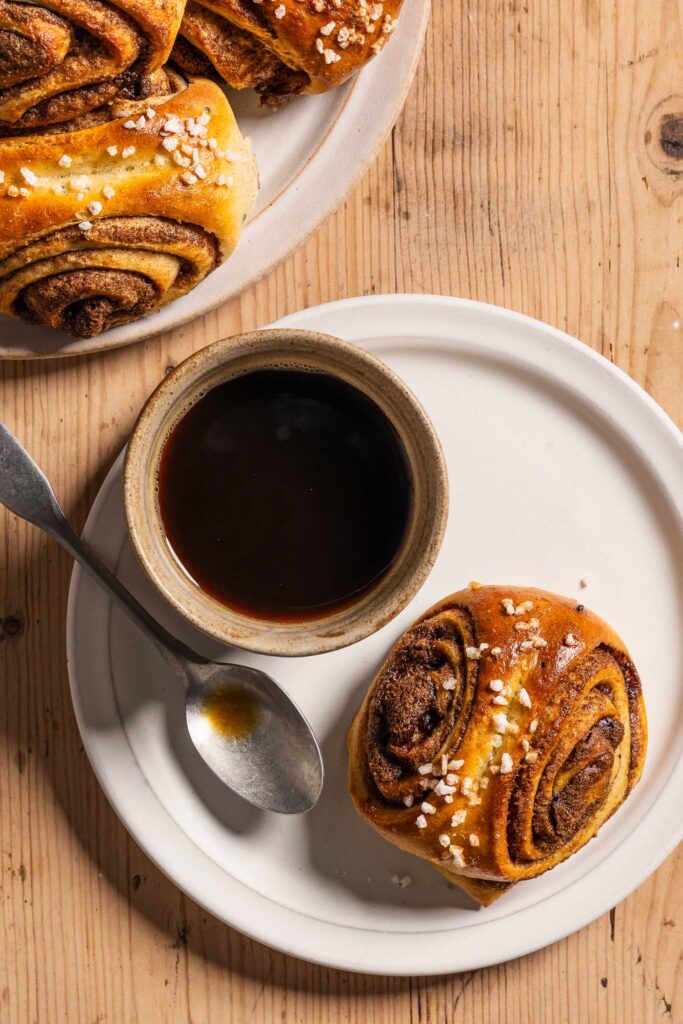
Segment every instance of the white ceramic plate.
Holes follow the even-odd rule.
[[[581,343],[541,323],[492,306],[439,297],[385,296],[336,303],[295,314],[279,322],[333,333],[355,341],[384,359],[413,389],[432,417],[446,451],[453,502],[443,550],[427,583],[405,611],[376,635],[346,650],[307,659],[280,659],[240,653],[233,657],[261,666],[280,680],[306,712],[321,741],[327,772],[323,797],[314,812],[292,819],[257,811],[225,791],[195,754],[185,730],[182,694],[165,683],[162,664],[149,646],[88,577],[75,570],[68,605],[68,659],[74,703],[86,750],[106,793],[128,829],[153,860],[186,892],[223,921],[283,951],[336,967],[369,972],[411,975],[465,970],[512,958],[546,945],[583,926],[621,900],[660,864],[681,835],[683,671],[683,449],[679,432],[656,404],[625,375]],[[472,580],[533,585],[576,596],[604,616],[626,640],[642,675],[650,726],[649,752],[642,782],[593,843],[551,873],[517,886],[487,910],[476,910],[430,867],[385,843],[356,816],[346,789],[345,731],[378,664],[397,636],[430,604]],[[143,576],[129,545],[121,499],[121,459],[117,460],[96,501],[84,531],[102,557],[164,623],[208,655],[217,647],[172,615]],[[413,876],[413,885],[401,890],[389,881],[394,873]],[[579,579],[588,574],[591,585],[579,592]]]
[[[243,134],[252,138],[260,172],[261,187],[257,204],[233,256],[190,293],[153,315],[88,339],[75,339],[61,331],[24,324],[0,315],[0,358],[80,354],[124,345],[168,330],[203,314],[244,291],[299,246],[343,200],[373,160],[400,113],[420,55],[429,15],[430,0],[407,0],[389,44],[362,72],[341,88],[322,95],[298,97],[276,112],[262,108],[253,90],[227,92]]]

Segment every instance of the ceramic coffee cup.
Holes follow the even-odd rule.
[[[126,456],[123,498],[133,547],[152,582],[176,611],[205,633],[228,645],[270,655],[297,656],[328,652],[356,642],[373,633],[399,613],[417,592],[432,568],[441,545],[448,515],[447,473],[441,446],[427,414],[403,382],[382,362],[354,344],[311,331],[278,329],[259,331],[219,341],[189,357],[162,381],[145,405],[135,425]],[[203,591],[182,568],[166,539],[158,498],[158,475],[163,448],[174,426],[209,389],[235,376],[256,370],[277,368],[328,373],[355,387],[375,403],[397,431],[405,453],[412,485],[411,509],[403,543],[387,572],[350,604],[305,621],[275,621],[234,610]]]

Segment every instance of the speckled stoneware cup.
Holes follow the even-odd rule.
[[[265,654],[289,656],[311,655],[331,651],[359,641],[379,629],[405,607],[429,574],[441,545],[448,515],[447,473],[441,446],[428,417],[408,388],[385,364],[352,343],[311,331],[278,329],[260,331],[218,341],[183,361],[153,392],[139,416],[128,447],[124,477],[125,511],[134,548],[152,582],[180,614],[212,637],[226,644]],[[305,369],[334,375],[357,388],[376,403],[392,423],[404,446],[412,478],[413,504],[404,542],[390,569],[352,604],[311,621],[283,622],[248,616],[227,607],[197,587],[174,557],[166,539],[157,496],[158,471],[163,447],[175,424],[206,391],[232,377],[263,368]]]

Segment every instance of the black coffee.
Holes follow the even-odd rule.
[[[216,386],[191,407],[169,436],[162,455],[159,478],[160,511],[169,544],[191,578],[202,589],[226,605],[251,616],[286,621],[305,620],[344,606],[380,579],[397,556],[407,529],[412,499],[411,478],[404,450],[395,430],[376,404],[356,389],[329,374],[272,369],[247,373]]]

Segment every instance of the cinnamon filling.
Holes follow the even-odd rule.
[[[22,3],[11,3],[6,0],[0,0],[0,88],[5,88],[18,82],[35,77],[37,71],[44,76],[64,59],[71,45],[72,35],[67,22],[44,8]]]
[[[129,97],[146,98],[142,83],[145,74],[148,45],[134,20],[127,14],[100,3],[94,3],[92,11],[86,11],[83,4],[65,5],[64,17],[59,17],[39,7],[9,0],[0,1],[0,120],[6,122],[1,135],[9,134],[7,124],[20,131],[61,122],[90,112],[113,99],[125,87]]]
[[[467,672],[462,650],[462,642],[451,615],[442,621],[431,621],[417,625],[402,640],[376,686],[369,709],[367,732],[368,767],[376,786],[385,798],[396,801],[409,794],[418,794],[419,767],[431,761],[451,738],[455,749],[464,728],[463,712],[467,694],[466,679]]]
[[[0,125],[0,135],[15,136],[23,131],[32,131],[44,125],[59,125],[58,130],[63,130],[61,123],[79,115],[86,114],[112,100],[117,94],[119,90],[118,82],[114,80],[65,92],[41,101],[29,109],[16,121],[8,125]]]
[[[135,272],[104,270],[82,270],[58,274],[31,284],[24,289],[22,297],[27,313],[27,319],[67,331],[79,337],[91,337],[109,328],[123,315],[126,319],[137,318],[151,311],[157,301],[154,285]]]
[[[624,736],[624,727],[617,719],[607,717],[600,720],[576,746],[562,768],[552,787],[541,787],[541,794],[534,807],[533,820],[534,839],[539,846],[553,847],[567,843],[595,813],[608,795],[615,753]]]
[[[187,74],[208,74],[213,78],[225,81],[235,89],[254,88],[262,96],[263,102],[272,104],[302,91],[309,83],[309,77],[304,72],[288,67],[255,36],[210,10],[191,2],[187,6],[182,25],[182,34],[175,42],[171,60]]]
[[[562,692],[555,695],[546,707],[537,732],[535,746],[546,751],[543,764],[527,763],[517,777],[509,808],[507,832],[510,849],[517,860],[549,855],[565,846],[594,819],[610,795],[625,729],[616,707],[613,686],[617,686],[623,677],[620,663],[608,649],[600,646],[588,654],[573,668]]]
[[[37,67],[47,71],[58,65],[61,56],[39,40],[29,39],[13,31],[0,29],[0,87],[6,87],[17,82],[33,77]]]

